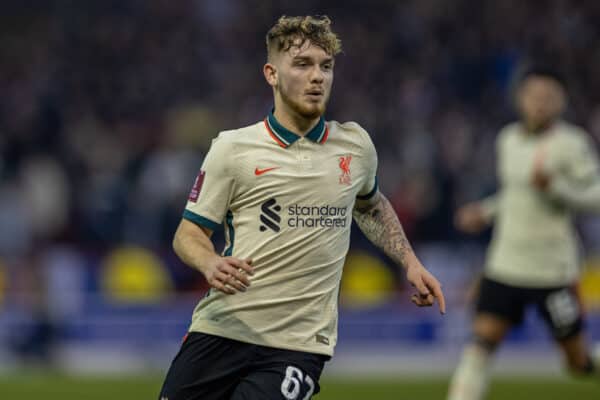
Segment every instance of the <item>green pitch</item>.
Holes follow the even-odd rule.
[[[26,400],[40,399],[47,400],[121,400],[156,400],[161,381],[161,377],[143,378],[77,378],[51,374],[37,375],[26,374],[0,377],[0,398]],[[319,400],[396,400],[408,399],[430,400],[443,400],[446,388],[447,379],[414,379],[400,378],[396,380],[389,379],[383,380],[353,379],[343,380],[324,379],[322,383],[322,392],[314,399]],[[600,399],[600,382],[586,382],[564,379],[542,379],[538,378],[524,379],[515,379],[497,378],[493,382],[488,400],[563,400],[567,399],[588,400]]]

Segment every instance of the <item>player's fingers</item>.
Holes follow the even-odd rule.
[[[229,262],[228,263],[236,267],[245,271],[250,275],[254,275],[254,268],[244,260],[239,259],[232,257],[228,257],[225,259]]]
[[[413,294],[411,297],[411,301],[415,304],[420,307],[428,307],[433,305],[434,301],[434,297],[431,295],[427,295],[423,296],[421,295]]]
[[[231,267],[229,269],[223,272],[218,272],[218,279],[224,284],[234,288],[240,291],[245,292],[248,286],[242,282],[241,279],[248,280],[243,274]],[[240,280],[236,275],[237,273],[240,277]]]
[[[423,305],[426,306],[431,306],[434,304],[435,298],[433,297],[434,296],[430,294],[425,296],[421,295],[420,297]]]
[[[418,306],[420,305],[418,296],[415,294],[414,293],[411,297],[411,302]]]
[[[231,295],[235,294],[236,292],[235,290],[222,282],[218,280],[216,280],[211,283],[211,286],[220,291],[226,294]]]
[[[244,293],[247,289],[247,285],[246,285],[239,280],[234,276],[232,275],[228,275],[226,279],[225,284],[230,286]]]
[[[538,148],[534,156],[534,161],[532,173],[531,177],[531,181],[535,184],[539,185],[543,185],[544,178],[546,180],[545,165],[546,154],[547,152],[546,143],[542,143]]]
[[[441,285],[437,279],[431,274],[426,274],[428,275],[424,276],[425,283],[428,288],[433,295],[438,301],[440,313],[445,314],[445,299],[441,287]]]
[[[441,288],[441,284],[439,284],[436,280],[435,285],[432,285],[431,290],[433,294],[433,296],[437,299],[439,308],[441,314],[445,314],[446,310],[445,299],[443,292]]]
[[[226,285],[228,285],[235,288],[236,289],[241,292],[245,292],[247,290],[247,286],[242,283],[238,280],[231,276],[227,279]]]
[[[237,281],[241,282],[244,286],[248,286],[250,285],[250,281],[248,277],[245,272],[230,265],[224,265],[220,271],[230,276],[234,277]]]
[[[223,273],[219,275],[220,279],[219,279],[222,284],[227,288],[232,290],[233,292],[238,291],[245,292],[247,287],[240,282],[235,278],[235,277],[228,273]]]
[[[430,294],[430,292],[424,282],[422,277],[420,277],[413,282],[412,281],[413,286],[418,290],[419,295],[425,296],[429,294]]]
[[[219,282],[223,284],[227,283],[228,273],[219,270],[215,272],[213,276],[214,280]]]
[[[230,275],[234,276],[240,280],[245,282],[245,284],[249,285],[250,281],[249,281],[245,271],[238,265],[242,265],[237,261],[241,260],[232,259],[228,259],[226,263],[221,263],[223,264],[218,265],[217,269],[221,272]]]

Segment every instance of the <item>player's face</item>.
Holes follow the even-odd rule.
[[[529,128],[534,129],[542,128],[548,125],[562,113],[565,103],[565,95],[562,86],[552,78],[533,75],[525,79],[521,86],[518,95],[518,102],[519,110],[525,123]]]
[[[287,51],[279,55],[274,63],[277,70],[276,81],[273,86],[275,90],[275,96],[280,98],[281,105],[307,119],[317,118],[324,113],[329,97],[333,80],[334,59],[319,46],[313,45],[310,41],[306,41],[302,46],[293,46]]]

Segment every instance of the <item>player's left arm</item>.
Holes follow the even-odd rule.
[[[418,306],[430,306],[437,300],[441,314],[445,314],[445,301],[440,282],[420,263],[407,238],[400,222],[393,208],[387,198],[377,191],[372,197],[367,200],[357,199],[353,214],[354,219],[365,236],[388,256],[405,270],[407,279],[411,285],[419,292],[411,297],[411,301]]]
[[[532,179],[533,185],[575,210],[582,211],[600,212],[600,167],[594,145],[587,135],[583,135],[567,144],[566,159],[563,173],[553,175],[546,172],[544,166],[544,152],[540,152],[539,160],[535,163]]]

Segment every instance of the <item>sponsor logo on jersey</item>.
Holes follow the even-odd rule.
[[[288,207],[287,209],[289,218],[287,220],[287,225],[292,228],[342,228],[347,226],[347,207],[340,207],[327,205],[321,206],[309,206],[296,204]]]
[[[275,232],[280,232],[280,226],[281,218],[278,213],[281,211],[281,207],[276,204],[276,199],[272,198],[262,203],[261,208],[260,220],[262,223],[259,228],[262,233],[268,229],[270,229]]]
[[[256,167],[254,173],[257,176],[259,176],[265,173],[279,168],[280,167],[272,167],[260,169],[261,168]]]
[[[261,204],[260,224],[259,228],[261,232],[269,230],[279,232],[282,224],[290,228],[345,228],[349,222],[347,218],[349,206],[341,207],[328,205],[314,206],[295,204],[284,208],[284,219],[281,215],[282,207],[277,202],[274,197]]]
[[[341,174],[339,178],[339,183],[343,185],[351,185],[351,179],[350,164],[352,159],[352,155],[347,155],[345,156],[339,157],[339,166],[341,170]]]

